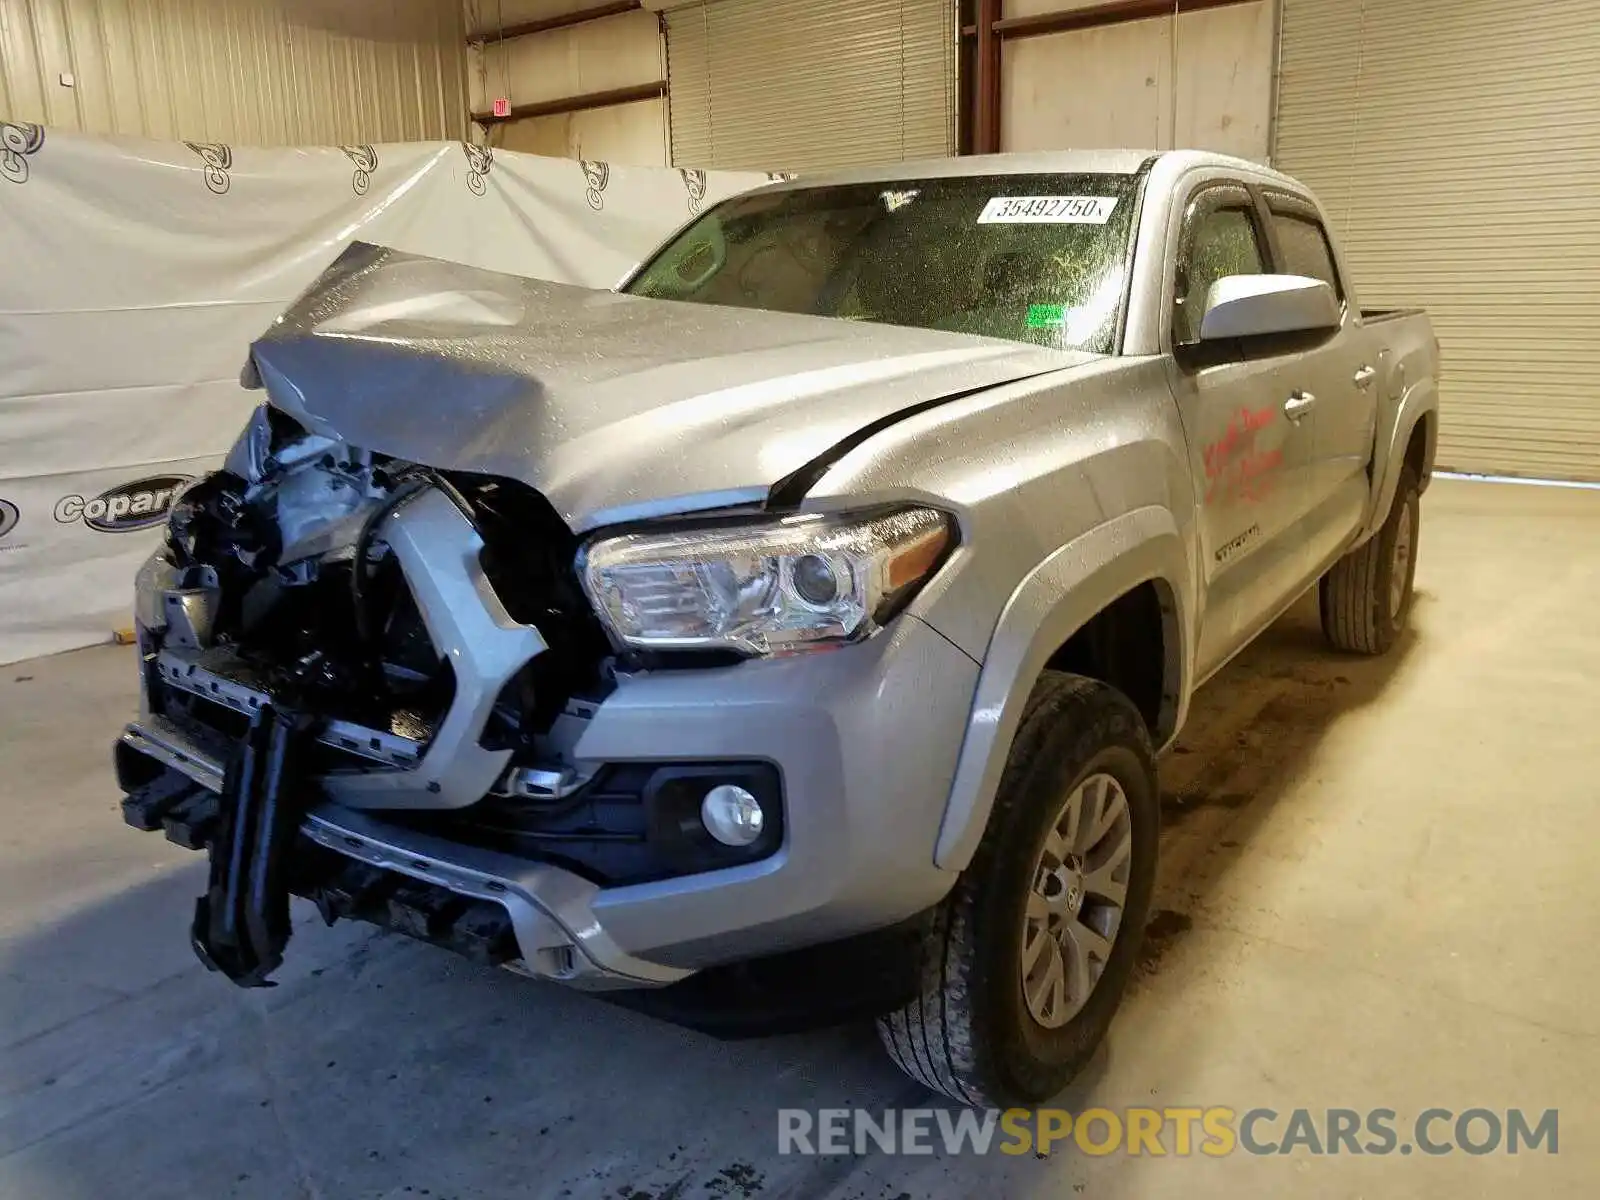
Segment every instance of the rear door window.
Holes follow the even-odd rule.
[[[1282,270],[1286,273],[1318,279],[1328,283],[1342,303],[1344,294],[1327,233],[1319,221],[1294,213],[1274,212],[1273,223],[1282,259]]]

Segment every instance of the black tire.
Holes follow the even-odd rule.
[[[1336,562],[1319,582],[1319,603],[1322,628],[1329,643],[1338,650],[1372,656],[1387,652],[1403,630],[1413,602],[1415,569],[1420,528],[1420,490],[1416,474],[1409,466],[1403,468],[1391,509],[1379,532]],[[1398,606],[1393,593],[1397,575],[1401,572]],[[1407,548],[1402,560],[1397,557],[1397,547]]]
[[[1151,739],[1137,710],[1120,692],[1096,680],[1046,671],[1030,697],[1011,750],[985,834],[969,866],[935,915],[922,945],[920,998],[877,1021],[880,1038],[900,1068],[929,1088],[964,1104],[1001,1107],[1034,1105],[1059,1093],[1085,1066],[1103,1038],[1135,966],[1149,912],[1158,852],[1159,798]],[[1124,789],[1132,828],[1132,850],[1123,918],[1100,977],[1083,1008],[1062,1026],[1050,1030],[1035,1020],[1024,998],[1020,971],[1025,907],[1039,853],[1075,788],[1097,772],[1110,775]]]

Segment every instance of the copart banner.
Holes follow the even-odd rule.
[[[0,663],[103,641],[130,620],[132,579],[139,563],[153,549],[174,494],[186,481],[217,466],[260,394],[243,391],[238,381],[250,342],[354,239],[501,271],[595,287],[611,287],[664,237],[708,203],[766,181],[762,174],[615,166],[436,142],[290,150],[100,139],[13,123],[0,127]]]

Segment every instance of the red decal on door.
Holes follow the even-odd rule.
[[[1282,465],[1282,449],[1257,452],[1255,446],[1257,433],[1271,424],[1277,415],[1271,406],[1253,411],[1242,408],[1231,418],[1222,436],[1201,449],[1207,481],[1206,501],[1210,503],[1221,497],[1254,503],[1265,498],[1276,482],[1275,475]]]

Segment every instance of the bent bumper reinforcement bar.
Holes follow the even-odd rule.
[[[197,900],[190,940],[197,956],[209,969],[220,972],[241,987],[268,987],[292,935],[288,868],[300,821],[299,807],[307,793],[302,772],[313,723],[306,714],[268,705],[256,713],[239,751],[227,766],[218,811],[218,833],[208,845],[209,876],[207,893]]]
[[[592,882],[562,868],[489,850],[461,845],[325,802],[298,817],[298,834],[346,858],[442,888],[458,896],[500,904],[509,915],[520,955],[508,968],[533,977],[552,979],[586,990],[662,987],[688,977],[693,971],[644,961],[621,949],[594,917],[592,902],[601,889]],[[230,794],[229,757],[232,743],[204,744],[179,725],[157,714],[128,725],[121,737],[122,750],[142,756],[222,797],[220,808],[250,808]],[[213,859],[228,852],[226,835],[213,839]],[[216,913],[216,901],[208,891],[207,924]],[[231,830],[227,814],[218,811],[223,835]],[[265,807],[255,805],[255,820],[258,831]]]

